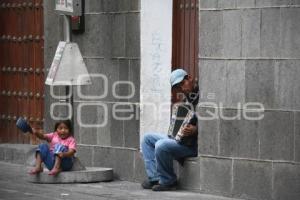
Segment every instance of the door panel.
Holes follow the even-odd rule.
[[[198,13],[199,8],[198,4],[198,0],[173,0],[173,20],[172,55],[172,70],[179,68],[183,68],[184,69],[197,80],[199,76],[198,71],[198,28],[199,24]],[[172,91],[172,101],[173,103],[179,100],[176,96],[177,91]]]
[[[0,20],[2,27],[0,30],[0,103],[0,142],[19,143],[38,143],[37,139],[28,135],[24,135],[16,128],[15,124],[18,117],[25,117],[33,126],[42,126],[43,121],[44,89],[43,60],[43,48],[44,44],[43,37],[43,0],[0,0]]]

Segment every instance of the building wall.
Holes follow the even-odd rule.
[[[72,41],[78,43],[89,73],[93,74],[92,79],[93,84],[89,86],[84,86],[80,88],[85,97],[79,97],[77,89],[79,88],[74,88],[74,133],[79,145],[77,155],[86,166],[92,166],[113,167],[116,178],[131,180],[141,179],[144,175],[141,167],[142,163],[138,149],[139,145],[139,128],[140,52],[140,1],[136,0],[85,0],[85,32],[82,34],[72,34]],[[63,18],[54,12],[54,1],[44,1],[45,19],[45,67],[49,69],[59,40],[63,40]],[[54,123],[49,112],[50,104],[59,100],[51,97],[50,92],[50,88],[46,87],[46,101],[45,106],[46,114],[45,130],[52,131]],[[66,116],[66,110],[63,106],[54,108],[55,116]],[[116,115],[124,118],[120,120],[113,119],[113,109],[127,109],[127,113],[116,113]],[[65,95],[65,87],[56,87],[53,92],[57,95]],[[131,87],[126,84],[114,85],[118,81],[131,81],[134,85],[134,95]],[[103,123],[106,117],[107,121],[106,126],[88,128],[83,126],[82,124],[98,125]],[[107,78],[107,84],[100,78],[96,76],[103,73]],[[106,89],[108,92],[106,96],[92,99],[91,96],[101,96]],[[113,91],[120,96],[132,96],[129,98],[120,98],[115,95]],[[133,116],[130,120],[124,120],[125,116],[129,118]]]
[[[192,174],[190,170],[182,169],[181,173],[193,179],[196,173],[198,178],[193,181],[193,189],[205,192],[230,196],[253,199],[300,199],[300,159],[299,155],[300,149],[299,137],[300,79],[300,40],[299,36],[300,26],[300,2],[292,0],[279,1],[271,0],[200,0],[200,41],[199,68],[200,80],[201,102],[215,102],[214,108],[208,108],[203,105],[199,108],[201,116],[208,115],[206,111],[222,113],[226,116],[234,116],[238,113],[246,110],[242,107],[239,108],[238,103],[242,105],[249,102],[261,102],[265,108],[263,120],[250,121],[242,117],[241,120],[225,120],[222,116],[210,121],[200,120],[199,127],[199,158],[191,160],[186,167],[196,171]]]
[[[215,108],[200,107],[200,116],[207,115],[207,111],[222,113],[226,117],[246,110],[238,107],[238,103],[244,104],[251,101],[261,102],[265,107],[264,118],[258,121],[240,120],[225,120],[221,118],[207,121],[199,120],[199,157],[188,159],[183,168],[178,169],[179,179],[183,188],[208,193],[252,199],[299,199],[300,177],[300,147],[299,78],[300,42],[299,37],[300,1],[294,0],[200,0],[199,18],[200,22],[199,61],[199,82],[201,93],[201,102],[216,102]],[[86,29],[83,35],[73,35],[73,41],[78,43],[90,73],[102,73],[108,76],[110,88],[115,80],[132,80],[136,86],[136,94],[126,102],[138,109],[140,94],[140,33],[141,1],[137,0],[86,0]],[[86,166],[102,166],[113,167],[117,178],[138,181],[145,177],[142,160],[138,151],[140,120],[116,121],[109,115],[109,124],[101,128],[84,128],[75,123],[75,136],[79,143],[78,156]],[[47,0],[44,4],[45,14],[45,67],[49,68],[58,42],[62,37],[62,19],[54,13],[53,3]],[[101,123],[104,111],[101,106],[86,106],[81,116],[85,123]],[[75,115],[81,103],[100,103],[107,106],[111,114],[112,107],[121,101],[109,93],[106,98],[93,100],[82,99],[75,93]],[[83,94],[99,95],[103,89],[103,83],[95,78],[92,78],[94,85],[82,88]],[[54,100],[49,94],[49,88],[46,88],[46,112]],[[54,125],[47,111],[45,129],[50,131]],[[64,94],[64,88],[55,88],[56,94]],[[55,111],[55,115],[64,115],[64,108]],[[120,95],[128,89],[120,88]]]

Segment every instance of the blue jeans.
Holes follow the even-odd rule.
[[[147,133],[144,137],[141,145],[142,149],[143,157],[147,174],[150,181],[159,181],[159,184],[165,185],[169,185],[173,183],[177,180],[176,174],[174,173],[173,164],[173,160],[177,160],[186,157],[193,157],[197,156],[197,146],[190,147],[177,143],[177,141],[168,137],[168,136],[164,134],[152,133]]]
[[[36,151],[38,153],[40,153],[41,158],[46,167],[50,170],[54,167],[55,161],[55,155],[61,152],[67,152],[68,150],[69,149],[65,146],[60,144],[56,144],[53,151],[54,152],[50,151],[48,144],[46,144],[44,143],[39,145]],[[62,158],[61,165],[61,167],[63,171],[67,171],[71,169],[73,165],[73,158],[69,157],[64,157],[66,158]]]

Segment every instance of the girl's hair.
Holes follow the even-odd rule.
[[[54,130],[55,132],[60,124],[65,124],[68,128],[71,135],[73,135],[72,126],[71,120],[62,120],[57,122],[56,121]]]

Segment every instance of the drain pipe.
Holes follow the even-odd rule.
[[[74,114],[73,107],[74,109],[73,96],[73,88],[72,84],[66,86],[66,93],[67,99],[65,100],[71,104],[72,111],[71,109],[71,119],[70,119],[72,123],[71,124],[73,133],[74,135]],[[66,43],[70,43],[71,41],[71,17],[67,15],[63,15],[64,21],[64,40]]]
[[[70,16],[66,15],[63,15],[64,21],[64,39],[67,43],[70,42],[71,42],[71,20]]]

